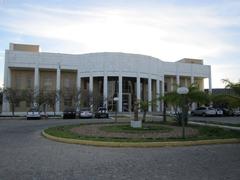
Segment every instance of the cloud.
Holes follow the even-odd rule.
[[[228,30],[234,28],[240,28],[240,13],[235,10],[240,8],[240,4],[235,1],[229,1],[229,3],[222,3],[205,6],[187,6],[163,4],[159,3],[156,7],[150,6],[133,8],[133,6],[124,8],[115,6],[111,7],[107,6],[106,7],[58,8],[47,6],[25,5],[20,8],[0,8],[0,29],[4,29],[15,33],[33,37],[36,39],[47,39],[47,43],[48,51],[57,51],[67,53],[80,53],[106,51],[118,51],[151,55],[167,61],[174,61],[184,57],[199,58],[203,58],[207,60],[208,64],[211,64],[211,59],[220,59],[227,53],[238,52],[238,48],[239,41],[236,41],[235,34]],[[219,65],[213,68],[213,73],[218,79],[222,79]],[[229,36],[233,37],[234,41],[228,41]],[[212,83],[219,86],[219,82],[215,84],[217,80]]]
[[[236,25],[236,20],[220,18],[209,8],[196,8],[168,6],[161,6],[157,9],[143,9],[137,10],[127,9],[123,10],[115,8],[97,8],[73,10],[69,9],[58,9],[49,7],[33,6],[28,5],[21,9],[0,9],[5,16],[0,23],[1,27],[17,33],[39,37],[48,38],[77,43],[84,43],[86,47],[90,47],[94,51],[130,51],[138,53],[144,53],[154,55],[169,60],[179,58],[186,56],[197,57],[201,57],[209,55],[215,56],[227,51],[235,50],[235,47],[230,44],[226,44],[224,40],[215,32],[210,32],[221,28]]]

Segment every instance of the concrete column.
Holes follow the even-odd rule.
[[[5,59],[4,76],[4,88],[10,88],[11,86],[11,69],[9,68],[7,63]],[[5,113],[11,112],[10,111],[10,107],[9,103],[6,98],[6,97],[3,93],[3,99],[2,112]],[[7,58],[5,57],[6,60]]]
[[[170,91],[172,92],[174,90],[173,85],[174,87],[173,77],[170,77]]]
[[[39,69],[37,65],[34,70],[34,95],[36,98],[39,93]],[[34,102],[35,105],[36,101],[36,99]]]
[[[77,90],[80,90],[81,88],[81,78],[80,71],[78,68],[77,73],[77,79],[76,77],[77,81],[76,83],[77,87]]]
[[[148,78],[148,100],[149,102],[152,101],[152,79],[150,78]],[[151,104],[149,104],[148,109],[149,113],[150,112],[152,111],[152,107]]]
[[[93,77],[94,76],[90,75],[89,80],[89,92],[93,93]]]
[[[191,76],[191,84],[195,83],[194,82],[194,76]]]
[[[34,72],[34,88],[37,94],[38,94],[39,90],[39,70],[38,66],[36,66]]]
[[[173,77],[171,77],[170,80],[170,90],[171,92],[174,91],[174,87],[175,85],[173,79]],[[171,112],[174,112],[174,108],[175,107],[171,106]],[[176,76],[176,81],[180,82],[179,81],[179,78],[178,80]],[[180,84],[178,83],[176,82],[176,84]],[[175,88],[176,88],[176,87],[175,86]]]
[[[176,77],[176,82],[179,87],[180,84],[180,76],[178,74]]]
[[[108,103],[107,99],[108,97],[108,76],[106,75],[104,76],[103,85],[103,106],[104,104],[107,109]]]
[[[61,69],[59,68],[61,68],[59,64],[59,67],[57,69],[56,84],[56,91],[58,91],[62,88],[60,88],[61,86],[60,82],[61,78]],[[56,112],[60,112],[60,102],[59,99],[56,103],[56,107],[55,110]]]
[[[78,68],[77,73],[77,79],[76,77],[77,81],[76,83],[77,87],[78,99],[78,105],[77,109],[79,112],[80,108],[81,104],[80,106],[81,92],[81,78],[80,71]]]
[[[211,75],[208,77],[209,81],[209,92],[211,95],[212,91],[212,82]]]
[[[161,92],[161,96],[164,96],[165,92],[165,84],[164,77],[163,75],[162,81]],[[163,112],[164,107],[164,103],[162,100],[161,105],[161,111]]]
[[[137,80],[137,100],[141,100],[141,89],[140,82],[140,78],[138,75]]]
[[[119,84],[118,88],[119,86],[118,93],[118,99],[119,97],[118,102],[118,111],[121,112],[122,112],[122,76],[120,75],[118,78]]]
[[[161,111],[160,110],[160,103],[159,99],[160,95],[160,82],[158,78],[156,81],[156,90],[157,94],[156,92],[157,106],[157,112]]]

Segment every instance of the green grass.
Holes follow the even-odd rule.
[[[45,132],[50,135],[65,138],[67,138],[85,140],[103,141],[110,142],[108,141],[121,142],[153,142],[160,141],[158,142],[175,141],[185,141],[192,140],[190,141],[199,140],[224,139],[239,138],[240,138],[240,131],[228,130],[220,128],[202,126],[190,125],[188,126],[190,127],[198,129],[199,133],[199,135],[193,137],[185,138],[187,139],[177,138],[126,138],[113,138],[109,137],[91,136],[83,136],[76,133],[70,131],[72,128],[81,126],[83,125],[66,125],[68,126],[63,126],[53,127],[46,129]],[[107,130],[114,130],[114,126],[108,125],[108,127],[106,124],[105,128],[107,127]],[[120,125],[119,124],[120,128],[116,128],[115,130],[119,131],[119,129],[124,129],[124,125]],[[155,132],[155,130],[149,130],[149,132]],[[159,123],[155,126],[158,126],[160,129]],[[173,122],[169,122],[166,124],[170,124]],[[148,130],[144,130],[142,131],[146,131]],[[143,132],[139,132],[137,133],[141,133]]]
[[[145,124],[144,124],[142,128],[133,128],[129,125],[125,124],[123,125],[108,125],[100,127],[100,131],[101,130],[108,132],[114,132],[131,133],[140,133],[157,132],[161,131],[164,132],[168,132],[174,129],[172,129],[172,128],[160,126],[161,125]]]

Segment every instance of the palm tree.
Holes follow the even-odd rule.
[[[234,83],[230,81],[227,79],[223,79],[223,84],[224,82],[226,84],[225,88],[233,90],[234,94],[224,94],[212,95],[212,100],[215,105],[222,106],[230,108],[230,109],[235,108],[240,106],[240,82],[236,83]]]
[[[200,91],[198,85],[194,84],[192,84],[188,87],[189,91],[187,95],[186,93],[184,100],[185,99],[184,103],[185,105],[182,109],[183,115],[185,115],[184,119],[186,124],[187,124],[188,120],[188,118],[187,114],[192,103],[198,103],[205,104],[209,102],[209,95],[206,93],[202,91]],[[173,92],[166,93],[164,96],[160,97],[160,100],[164,100],[165,102],[173,107],[176,114],[177,115],[180,115],[178,111],[178,108],[182,106],[180,105],[184,102],[183,101],[182,95],[178,94],[177,91],[171,91]],[[177,117],[180,118],[179,116]]]
[[[228,80],[228,79],[224,79],[222,80],[224,84],[226,84],[225,88],[229,88],[233,90],[236,95],[237,98],[240,99],[240,81],[236,83],[234,83]]]

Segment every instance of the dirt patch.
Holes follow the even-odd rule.
[[[171,138],[171,137],[175,138],[182,137],[182,128],[177,126],[162,125],[160,126],[171,128],[172,130],[168,132],[164,132],[159,131],[153,132],[140,132],[136,133],[116,132],[107,132],[103,130],[101,130],[101,127],[109,125],[110,126],[114,124],[93,124],[91,125],[84,125],[77,127],[72,128],[71,131],[78,134],[82,136],[87,136],[104,137],[123,138],[131,138],[135,139],[144,138]],[[195,136],[199,134],[198,130],[190,127],[185,127],[185,133],[187,137]]]

